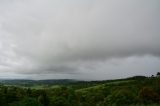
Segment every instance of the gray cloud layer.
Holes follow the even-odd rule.
[[[34,76],[37,78],[48,78],[50,73],[50,78],[55,78],[57,74],[61,75],[57,78],[88,78],[88,75],[93,75],[88,79],[97,78],[95,79],[116,78],[138,74],[152,74],[159,70],[160,60],[159,61],[160,51],[160,20],[160,0],[120,0],[113,1],[109,0],[70,0],[66,1],[50,0],[45,1],[43,0],[15,0],[11,1],[7,0],[5,1],[0,1],[0,73],[8,75],[18,74],[27,75],[31,78]],[[124,75],[116,76],[123,71]],[[137,61],[140,65],[135,65]],[[136,70],[143,71],[138,73]],[[129,58],[133,58],[134,62]],[[101,76],[96,78],[96,75]],[[114,64],[115,63],[119,65],[118,66]],[[46,74],[46,77],[42,76]],[[114,59],[114,63],[112,63]],[[12,73],[14,74],[7,74]]]

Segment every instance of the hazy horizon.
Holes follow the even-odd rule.
[[[151,76],[160,71],[160,0],[84,0],[31,0],[4,0],[0,2],[0,79],[4,78],[15,79],[74,79],[95,80],[116,79],[129,77],[137,75]]]

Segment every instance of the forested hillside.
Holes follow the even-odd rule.
[[[30,83],[34,81],[29,81],[29,86],[21,84],[23,81],[19,81],[19,83],[18,84],[10,85],[9,81],[5,83],[4,82],[6,81],[1,81],[0,90],[0,106],[160,106],[160,77],[150,77],[136,76],[138,77],[134,77],[125,79],[114,80],[100,81],[78,81],[70,80],[56,81],[56,83],[54,83],[50,80],[48,84],[47,82],[49,81],[39,81],[32,83]]]

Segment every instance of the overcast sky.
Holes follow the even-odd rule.
[[[144,75],[149,76],[153,74],[155,75],[160,69],[160,0],[1,0],[0,3],[0,78],[16,78],[39,79],[72,79],[97,80],[121,78],[137,75]]]

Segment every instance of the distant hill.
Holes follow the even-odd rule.
[[[12,85],[19,85],[24,86],[37,84],[38,85],[43,85],[58,84],[66,84],[71,83],[76,81],[77,80],[67,79],[55,79],[41,80],[33,80],[19,79],[1,79],[0,82],[1,84]]]
[[[42,85],[44,86],[48,85],[46,86],[51,85],[65,85],[70,84],[75,85],[73,84],[78,82],[79,86],[80,85],[82,84],[84,88],[84,84],[85,85],[87,86],[85,87],[98,84],[102,84],[108,82],[106,83],[111,82],[123,81],[128,80],[138,80],[148,78],[144,76],[133,76],[135,77],[131,77],[122,79],[109,80],[95,81],[86,81],[71,79],[52,79],[40,80],[36,80],[20,79],[0,79],[0,83],[6,85],[22,86],[29,87],[35,85]]]

